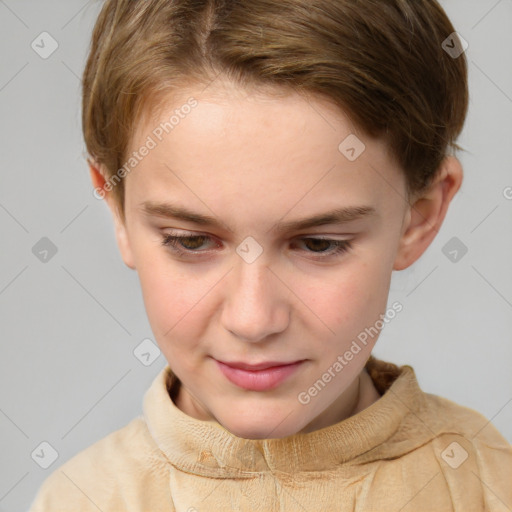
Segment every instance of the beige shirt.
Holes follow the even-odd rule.
[[[512,447],[486,418],[474,411],[420,390],[413,368],[407,365],[399,367],[371,358],[366,367],[382,397],[365,409],[341,422],[319,430],[280,439],[252,440],[237,437],[216,422],[198,420],[182,412],[171,399],[180,383],[168,366],[158,374],[144,397],[143,414],[76,455],[54,471],[42,484],[29,512],[171,512],[233,512],[388,511],[405,512],[434,511],[439,512],[512,511]]]

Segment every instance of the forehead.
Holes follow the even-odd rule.
[[[178,189],[190,196],[217,192],[234,204],[241,197],[252,198],[258,203],[282,200],[281,208],[292,206],[293,198],[301,203],[297,208],[305,206],[311,201],[341,202],[343,207],[355,202],[382,203],[389,188],[384,183],[391,181],[400,189],[401,175],[384,142],[361,133],[341,110],[324,98],[281,89],[254,90],[240,89],[225,81],[206,87],[192,87],[173,95],[154,112],[151,119],[138,125],[131,149],[135,152],[151,138],[154,147],[128,178],[138,185],[132,189],[154,201],[162,200]],[[394,200],[400,199],[395,190]]]
[[[257,135],[253,140],[254,144],[261,143],[266,137],[275,141],[273,146],[278,146],[282,140],[291,141],[295,138],[297,149],[302,146],[305,140],[311,144],[322,142],[324,146],[336,149],[341,139],[350,134],[355,134],[369,142],[369,138],[358,129],[341,109],[326,97],[295,89],[269,85],[263,86],[241,87],[224,78],[218,78],[207,86],[199,85],[184,87],[171,94],[159,97],[157,102],[150,102],[144,116],[137,125],[131,146],[136,147],[150,134],[157,138],[158,145],[169,145],[178,141],[182,142],[191,136],[196,139],[229,143],[248,135],[252,136]],[[382,141],[374,140],[382,149],[387,150]],[[291,149],[290,145],[282,150]],[[249,151],[252,145],[247,145]],[[277,142],[275,135],[279,135]]]

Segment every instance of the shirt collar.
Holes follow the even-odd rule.
[[[144,397],[143,411],[148,429],[159,448],[172,465],[186,472],[213,477],[251,478],[256,473],[268,471],[293,474],[303,471],[326,471],[364,455],[365,463],[379,456],[379,447],[393,436],[407,415],[413,414],[424,405],[425,395],[419,387],[413,368],[407,365],[399,367],[371,357],[366,367],[376,386],[383,395],[367,408],[344,420],[325,428],[307,433],[300,433],[278,439],[254,440],[237,437],[217,422],[200,420],[186,414],[177,407],[171,398],[173,392],[180,383],[168,365],[157,375]],[[403,439],[391,451],[397,454],[412,449],[407,439]],[[415,443],[425,442],[417,437]],[[382,390],[382,382],[388,387]],[[428,427],[424,434],[428,437]]]

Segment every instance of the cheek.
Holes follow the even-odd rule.
[[[366,327],[373,325],[386,308],[389,288],[390,272],[385,263],[376,259],[363,262],[356,262],[331,274],[328,280],[323,279],[317,286],[309,288],[306,296],[314,297],[311,308],[330,329],[339,340],[340,335],[345,340],[354,337]]]
[[[182,333],[185,325],[189,333],[197,323],[197,314],[201,305],[201,299],[207,291],[205,281],[191,278],[190,274],[181,271],[178,264],[171,264],[170,258],[166,257],[165,251],[158,251],[159,255],[153,249],[153,257],[145,257],[137,268],[148,319],[155,335],[161,340],[178,336]]]
[[[205,305],[204,298],[206,293],[205,286],[185,275],[181,274],[176,268],[170,269],[168,264],[161,268],[154,262],[149,266],[139,270],[141,284],[147,316],[157,343],[167,361],[172,361],[175,372],[193,372],[198,360],[202,357],[201,341],[203,333],[209,317],[204,309]]]

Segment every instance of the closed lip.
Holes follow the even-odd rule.
[[[256,364],[252,364],[236,361],[225,361],[217,360],[217,361],[230,367],[239,369],[244,370],[255,371],[262,370],[274,367],[284,366],[291,365],[304,361],[305,360],[297,360],[288,362],[278,361],[271,361],[261,362]]]

